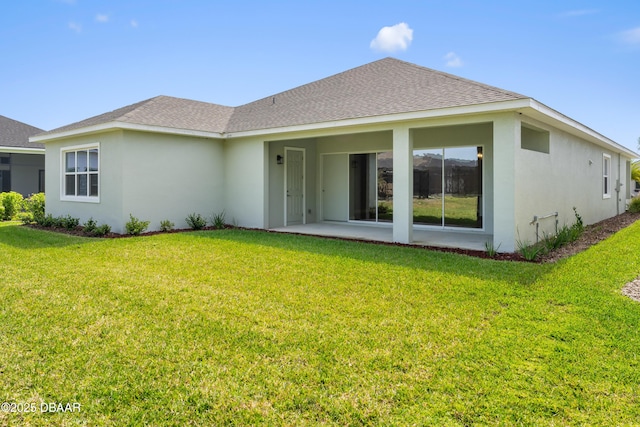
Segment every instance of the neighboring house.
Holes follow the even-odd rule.
[[[574,223],[574,206],[587,224],[622,213],[630,196],[630,162],[637,154],[529,97],[398,60],[387,58],[235,108],[161,96],[41,134],[30,140],[46,144],[47,211],[54,215],[70,214],[85,221],[91,217],[121,233],[130,214],[151,222],[151,229],[157,229],[161,220],[168,219],[185,228],[185,217],[192,212],[208,216],[224,211],[227,219],[240,226],[270,229],[305,224],[334,224],[367,225],[389,230],[395,242],[412,243],[415,235],[431,230],[480,236],[502,251],[515,251],[518,241],[535,241],[537,233],[552,231],[555,218],[543,219],[556,211],[560,225]]]
[[[43,143],[29,142],[29,137],[43,132],[43,130],[0,115],[0,192],[16,191],[26,197],[31,194],[45,191],[44,183],[45,179],[44,167],[45,163],[45,149]]]

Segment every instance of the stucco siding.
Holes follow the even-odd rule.
[[[519,238],[522,242],[536,242],[535,224],[531,224],[535,216],[542,217],[558,211],[559,226],[572,225],[575,221],[574,207],[587,225],[615,215],[624,211],[624,191],[620,195],[622,201],[618,209],[614,182],[625,175],[626,159],[621,158],[621,171],[618,167],[618,155],[608,150],[564,132],[528,119],[525,125],[530,123],[549,132],[549,154],[516,147],[516,162],[515,179],[517,191],[515,216]],[[611,155],[611,198],[603,198],[603,154]],[[539,220],[539,235],[555,233],[555,218]]]
[[[100,224],[109,224],[115,232],[119,232],[123,229],[120,222],[122,207],[122,184],[121,180],[122,168],[121,159],[122,131],[114,131],[104,133],[73,138],[69,138],[63,141],[51,141],[46,143],[45,177],[46,175],[46,212],[51,214],[55,217],[69,215],[80,219],[82,224],[92,217]],[[100,169],[99,173],[100,189],[99,203],[61,200],[62,166],[61,149],[80,145],[99,144],[100,150]]]
[[[266,228],[268,221],[267,217],[270,203],[275,201],[268,201],[267,197],[268,191],[268,176],[269,164],[267,143],[262,138],[244,138],[224,142],[224,171],[225,193],[224,200],[226,219],[242,227]]]
[[[124,144],[121,153],[122,207],[120,223],[124,224],[130,219],[129,213],[141,220],[150,221],[149,230],[159,230],[161,220],[171,220],[177,228],[187,228],[186,217],[193,212],[208,218],[223,211],[224,168],[223,163],[223,143],[217,140],[193,137],[126,131],[123,135]]]
[[[46,211],[54,216],[70,215],[79,218],[82,224],[92,217],[100,224],[109,224],[113,232],[123,233],[130,213],[141,220],[150,221],[149,231],[158,230],[163,219],[173,221],[176,228],[186,228],[185,217],[191,213],[199,213],[207,217],[224,209],[222,205],[223,193],[223,165],[222,142],[210,139],[182,136],[175,136],[119,130],[82,137],[66,139],[62,142],[51,141],[46,144],[46,163],[47,195]],[[95,202],[71,201],[61,200],[61,149],[99,143],[100,154],[99,183],[99,200]]]

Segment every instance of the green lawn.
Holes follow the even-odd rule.
[[[236,230],[198,232],[123,239],[86,239],[33,230],[14,224],[0,224],[0,402],[36,404],[36,413],[0,412],[0,426],[195,425],[635,425],[640,419],[640,305],[621,295],[622,286],[640,274],[640,222],[585,252],[556,264],[508,263],[408,248]],[[79,413],[40,413],[42,403],[81,404]]]
[[[446,220],[445,225],[450,226],[455,226],[474,227],[478,226],[477,221],[477,210],[478,196],[461,196],[445,195],[445,204]],[[420,199],[413,197],[413,222],[417,224],[442,225],[442,197],[436,197]],[[378,206],[383,206],[384,213],[379,212],[379,219],[386,220],[392,220],[392,215],[393,203],[388,201],[380,201]]]

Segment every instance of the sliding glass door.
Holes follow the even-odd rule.
[[[349,157],[350,170],[349,177],[349,219],[352,220],[377,222],[382,221],[392,221],[393,193],[393,160],[391,152],[352,154]]]
[[[414,224],[475,228],[482,228],[482,147],[475,147],[471,146],[434,149],[414,150],[413,159],[414,196],[413,198]]]
[[[413,224],[471,228],[483,228],[482,177],[482,147],[474,146],[413,150]],[[357,221],[388,222],[393,221],[393,161],[392,152],[354,154],[349,155],[349,219]]]

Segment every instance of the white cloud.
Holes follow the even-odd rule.
[[[70,29],[76,32],[77,33],[81,33],[82,31],[82,27],[81,25],[77,23],[72,21],[73,22],[69,22],[68,27]]]
[[[464,64],[463,63],[462,59],[454,52],[449,52],[443,57],[446,61],[446,66],[451,67],[460,67]]]
[[[378,33],[376,37],[371,41],[370,46],[371,49],[382,52],[394,52],[400,50],[404,51],[408,48],[412,41],[413,37],[413,30],[405,23],[400,23],[390,27],[383,27]]]
[[[106,14],[97,14],[95,20],[96,18],[96,21],[101,23],[105,23],[109,21],[109,16]]]
[[[618,37],[620,41],[626,44],[635,45],[640,45],[640,26],[632,29],[624,31],[618,34]]]
[[[139,24],[138,24],[137,20],[133,19],[130,22],[131,27],[136,28],[137,28]]]
[[[560,16],[567,17],[575,17],[595,14],[600,12],[596,9],[582,9],[580,10],[571,10],[560,14]]]

